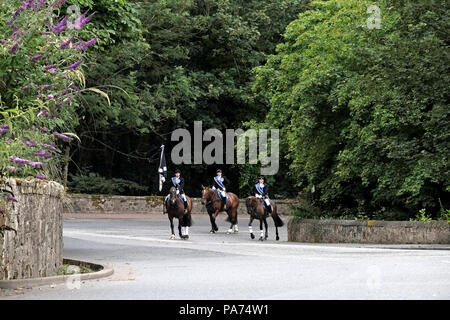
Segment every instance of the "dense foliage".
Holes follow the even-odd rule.
[[[174,129],[185,128],[193,132],[193,121],[203,121],[203,129],[276,128],[281,130],[280,171],[268,179],[274,196],[291,197],[300,194],[297,214],[307,217],[350,217],[394,219],[412,219],[423,209],[417,219],[448,215],[450,192],[448,159],[449,153],[449,3],[443,0],[377,0],[381,20],[379,27],[373,27],[373,2],[366,0],[331,0],[327,1],[287,0],[156,0],[141,1],[111,0],[23,1],[41,7],[21,12],[13,24],[8,22],[22,1],[6,0],[0,6],[0,126],[0,169],[3,175],[29,176],[37,174],[60,179],[67,144],[60,143],[58,133],[75,132],[80,141],[74,138],[70,144],[69,190],[79,192],[137,194],[158,192],[157,173],[160,144],[171,150],[170,134]],[[232,182],[231,191],[247,197],[259,172],[259,165],[180,165],[186,183],[186,193],[198,197],[201,184],[209,184],[218,166]],[[71,16],[74,4],[89,22],[80,29],[54,30],[63,19]],[[13,165],[11,155],[43,165]],[[60,45],[71,39],[68,48],[61,51]],[[83,64],[67,71],[73,63],[82,60]],[[91,50],[76,50],[88,43]],[[169,173],[176,169],[169,159]]]
[[[269,124],[283,128],[286,139],[282,141],[290,166],[289,174],[294,177],[298,188],[304,191],[304,198],[330,216],[366,214],[372,217],[405,219],[412,216],[422,208],[428,208],[434,216],[449,206],[450,174],[448,165],[450,152],[449,135],[449,79],[450,53],[448,49],[449,5],[447,1],[404,1],[386,0],[377,2],[381,12],[381,29],[368,28],[366,22],[369,16],[366,12],[372,1],[348,0],[315,1],[312,9],[302,14],[287,27],[284,41],[277,48],[277,54],[270,57],[266,65],[258,69],[256,89],[265,93],[271,104],[271,110],[267,118]],[[309,211],[300,209],[305,215]]]
[[[275,46],[288,23],[297,17],[298,13],[306,9],[308,1],[300,0],[233,1],[225,0],[186,0],[118,1],[112,9],[111,1],[73,1],[67,2],[82,5],[82,11],[91,8],[96,14],[90,26],[97,35],[103,29],[99,42],[103,49],[92,53],[90,73],[86,75],[87,84],[98,86],[110,96],[112,108],[98,95],[83,96],[81,113],[83,121],[77,131],[83,142],[72,151],[75,164],[70,171],[88,167],[107,178],[120,177],[150,186],[152,192],[157,192],[157,172],[160,144],[166,144],[167,150],[171,151],[170,134],[175,128],[186,128],[192,131],[193,121],[202,120],[204,128],[233,129],[241,128],[242,122],[256,119],[263,120],[270,106],[257,99],[250,88],[254,77],[251,69],[265,62],[266,54],[274,52]],[[201,183],[210,184],[217,166],[195,165],[181,166],[186,182],[186,191],[192,195],[199,195]],[[248,194],[248,181],[254,182],[254,175],[243,181],[241,177],[242,167],[223,166],[227,176],[233,181],[232,191]],[[169,163],[169,171],[173,171],[175,167]],[[136,16],[138,20],[130,18],[130,14]]]
[[[2,176],[27,177],[31,175],[41,179],[61,179],[63,158],[58,145],[59,141],[69,142],[73,136],[72,130],[76,127],[78,119],[76,115],[76,98],[84,87],[84,76],[81,70],[85,51],[97,41],[94,36],[88,41],[79,40],[78,31],[88,23],[91,17],[84,14],[75,17],[69,16],[58,18],[62,1],[27,0],[17,4],[17,0],[2,2],[0,8],[0,126],[0,172]]]

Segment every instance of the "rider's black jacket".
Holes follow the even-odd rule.
[[[228,177],[222,176],[223,180],[224,179],[222,183],[225,188],[228,189],[229,185],[230,185],[230,181],[226,178]],[[214,183],[213,186],[217,189],[222,190],[222,187],[217,183],[215,179],[213,179]]]
[[[179,177],[180,181],[179,183],[175,185],[173,182],[172,178],[166,180],[165,183],[167,189],[169,189],[173,186],[176,187],[180,194],[184,194],[184,180],[181,176],[180,178]],[[173,178],[175,178],[174,176]]]
[[[261,190],[262,192],[259,191],[257,187],[257,185],[259,185],[260,184],[255,185],[254,188],[255,194],[259,194],[263,196],[264,197],[269,197],[269,188],[268,184],[264,183],[262,190]]]

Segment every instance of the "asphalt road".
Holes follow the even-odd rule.
[[[280,229],[280,241],[275,241],[273,222],[269,221],[269,241],[258,242],[259,224],[254,221],[255,240],[250,239],[247,226],[248,219],[241,218],[239,222],[240,230],[238,234],[225,235],[229,225],[221,214],[218,219],[219,233],[209,235],[209,220],[204,216],[195,217],[195,225],[190,229],[190,240],[170,240],[169,225],[166,217],[159,216],[148,219],[66,219],[64,223],[64,237],[65,257],[108,265],[114,268],[115,274],[105,279],[83,281],[79,286],[65,284],[0,292],[0,299],[201,299],[359,299],[450,299],[450,250],[423,250],[394,247],[328,244],[304,244],[287,242],[286,225]]]

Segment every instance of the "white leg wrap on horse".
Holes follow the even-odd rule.
[[[249,232],[252,233],[253,233],[253,231],[252,226],[249,226]]]
[[[185,231],[185,227],[181,227],[181,231],[182,235],[185,235],[186,229]]]
[[[185,235],[189,235],[189,227],[187,227],[189,226],[185,227]]]
[[[260,230],[260,234],[262,238],[264,234],[263,230]]]

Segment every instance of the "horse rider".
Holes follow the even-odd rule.
[[[184,180],[181,176],[181,171],[178,169],[176,169],[175,174],[175,176],[171,178],[171,182],[172,184],[176,189],[177,195],[181,195],[182,198],[184,202],[184,212],[186,215],[187,211],[187,201],[186,196],[184,190]],[[167,213],[167,201],[170,195],[170,194],[166,196],[165,200],[165,204],[163,213]]]
[[[226,210],[226,188],[230,185],[230,181],[224,176],[221,169],[216,170],[216,176],[214,177],[214,181],[212,189],[217,190],[218,190],[221,196],[224,210]]]
[[[260,176],[258,180],[258,182],[255,186],[255,197],[265,202],[267,210],[271,214],[272,210],[269,197],[269,186],[265,183],[265,179],[264,176]]]

